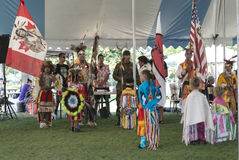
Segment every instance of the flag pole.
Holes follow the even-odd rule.
[[[135,30],[135,0],[132,0],[132,24],[133,40],[133,70],[134,86],[134,90],[136,90],[136,61],[135,63],[136,59],[136,45]]]
[[[215,82],[215,86],[216,86],[217,76],[217,51],[216,40],[214,40],[215,54],[215,77],[214,78]]]

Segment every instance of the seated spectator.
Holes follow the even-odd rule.
[[[208,78],[208,82],[206,86],[207,90],[207,92],[209,103],[211,103],[214,99],[214,93],[213,95],[214,91],[214,85],[213,87],[214,81],[214,77],[213,76],[209,76]]]
[[[31,95],[30,91],[31,93],[32,84],[32,80],[28,79],[27,78],[27,83],[23,85],[23,86],[20,93],[18,107],[18,111],[26,111],[28,110],[27,105],[28,103],[31,99]],[[25,105],[25,109],[24,107]]]

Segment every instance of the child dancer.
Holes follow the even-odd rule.
[[[136,128],[136,115],[137,107],[138,103],[137,96],[136,92],[131,88],[132,85],[130,84],[134,82],[133,79],[126,79],[126,90],[125,88],[122,92],[120,104],[120,111],[121,115],[120,116],[121,122],[121,126],[125,129],[131,129]]]
[[[214,129],[211,112],[210,111],[208,102],[206,96],[202,94],[199,90],[201,84],[201,80],[197,77],[193,77],[191,81],[190,80],[190,84],[192,91],[187,98],[185,103],[183,119],[183,135],[182,139],[185,143],[187,145],[191,143],[192,144],[201,143],[205,143],[205,141],[210,142],[208,143],[213,143],[213,133]]]
[[[223,97],[224,97],[224,90],[221,86],[215,88],[214,93],[215,97],[216,97],[212,103],[212,111],[213,119],[215,130],[215,141],[213,142],[222,142],[228,140],[235,140],[236,136],[236,124],[232,113],[230,109],[227,107]]]
[[[54,88],[55,87],[51,86],[51,85],[54,80],[54,78],[52,74],[54,69],[54,66],[51,61],[45,61],[42,68],[42,72],[40,77],[39,84],[41,88],[40,92],[39,93],[37,106],[38,110],[38,120],[40,124],[40,128],[45,128],[51,126],[52,126],[52,121],[51,114],[54,109],[55,105],[52,91],[50,90]]]
[[[140,77],[142,83],[139,87],[139,89],[138,96],[142,107],[139,111],[138,118],[139,119],[138,130],[140,127],[140,131],[138,131],[138,132],[141,137],[141,141],[139,147],[141,148],[145,148],[146,146],[146,140],[148,140],[148,147],[146,148],[156,150],[158,146],[159,140],[159,120],[158,113],[156,108],[156,104],[160,101],[161,97],[161,94],[159,88],[153,84],[152,80],[152,76],[148,70],[145,70],[141,72]],[[146,128],[142,128],[142,122],[144,123]],[[145,134],[147,136],[142,136]],[[145,120],[143,122],[142,118],[143,119]],[[142,132],[146,131],[145,132],[145,133]]]
[[[68,85],[69,88],[63,93],[63,98],[61,101],[62,104],[64,109],[68,115],[68,118],[71,122],[71,131],[74,132],[79,132],[80,130],[79,122],[82,122],[82,118],[83,110],[82,111],[84,104],[84,99],[82,95],[82,91],[85,89],[83,85],[80,84],[79,79],[79,70],[72,68],[70,71]]]

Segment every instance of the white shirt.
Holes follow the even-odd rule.
[[[141,68],[140,66],[139,73],[140,75],[143,70],[147,70],[151,71],[151,64],[149,63],[144,64]]]

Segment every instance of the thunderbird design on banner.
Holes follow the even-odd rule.
[[[162,35],[158,33],[157,33],[155,37],[155,44],[154,48],[153,59],[152,70],[155,76],[156,80],[155,82],[157,86],[159,86],[161,94],[162,94],[162,98],[160,102],[158,104],[163,107],[166,101],[166,92],[165,75],[164,57],[163,52]]]
[[[24,0],[20,0],[20,4],[18,12],[12,32],[7,55],[6,61],[6,65],[13,68],[34,76],[39,77],[40,75],[41,69],[47,50],[47,45],[32,18],[30,14],[24,4]]]
[[[163,47],[162,39],[161,22],[161,13],[159,13],[157,19],[157,26],[155,40],[154,47],[154,51],[152,56],[153,60],[152,69],[154,75],[156,79],[155,82],[156,85],[159,86],[162,98],[159,102],[158,105],[163,106],[165,105],[166,99],[166,85],[165,81],[166,71],[164,60]]]

